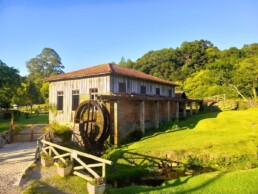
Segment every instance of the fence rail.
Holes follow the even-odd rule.
[[[204,98],[204,100],[211,100],[218,101],[222,101],[226,100],[226,94],[220,94],[222,95],[217,95]]]
[[[82,178],[88,181],[92,181],[92,180],[101,178],[105,181],[106,173],[106,164],[112,165],[112,161],[107,160],[96,156],[72,149],[50,142],[54,138],[52,130],[49,131],[49,132],[41,136],[38,140],[37,145],[38,143],[36,154],[36,159],[38,159],[40,154],[38,153],[43,152],[52,157],[56,160],[60,160],[64,163],[68,157],[74,165],[73,168],[73,174]],[[88,160],[87,164],[86,165],[85,160]],[[97,172],[93,169],[95,169],[98,168]],[[100,175],[97,173],[101,172]]]

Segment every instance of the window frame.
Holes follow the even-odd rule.
[[[146,95],[146,86],[142,85],[140,87],[140,94],[145,95]]]
[[[63,102],[64,97],[63,99],[64,96],[63,91],[57,91],[57,109],[58,111],[62,111],[63,109],[64,100]]]
[[[168,96],[171,97],[172,97],[172,90],[170,88],[168,91]]]
[[[79,90],[72,90],[72,111],[74,111],[78,108],[80,101]]]
[[[156,95],[159,96],[160,96],[160,88],[156,87]]]
[[[93,101],[97,100],[96,94],[97,96],[98,92],[98,88],[89,88],[89,90],[90,100],[94,100]]]
[[[118,92],[121,93],[126,93],[126,88],[127,90],[126,86],[126,83],[124,82],[119,82],[118,85]]]

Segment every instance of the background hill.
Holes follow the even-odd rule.
[[[189,96],[201,99],[205,97],[220,94],[227,94],[228,98],[233,97],[252,98],[256,99],[258,83],[258,44],[254,43],[249,45],[245,45],[240,49],[234,47],[224,50],[220,50],[209,41],[205,40],[196,40],[191,42],[183,42],[179,48],[166,48],[159,50],[146,52],[142,57],[135,61],[128,59],[126,60],[123,56],[119,64],[120,66],[131,68],[162,78],[180,83],[181,87],[179,89],[186,91]]]

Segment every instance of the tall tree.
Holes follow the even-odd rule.
[[[62,65],[60,56],[57,53],[54,49],[48,48],[44,48],[40,54],[26,62],[26,67],[28,68],[29,72],[28,80],[34,81],[35,79],[36,84],[41,83],[42,85],[42,81],[44,78],[54,74],[59,74],[64,73],[63,70],[64,66]]]
[[[65,73],[63,71],[64,66],[62,65],[60,56],[58,54],[54,49],[48,48],[44,48],[40,54],[26,62],[26,67],[28,68],[29,72],[28,81],[34,83],[36,88],[35,88],[41,97],[37,99],[39,103],[43,102],[43,100],[46,101],[48,97],[45,95],[49,95],[45,92],[46,87],[48,87],[44,83],[44,78],[52,75]]]
[[[235,83],[241,90],[244,94],[255,99],[256,100],[257,99],[258,79],[258,57],[252,57],[242,60],[237,66],[237,70],[236,70],[233,78]]]
[[[16,87],[19,86],[20,82],[20,78],[19,71],[16,69],[12,67],[8,67],[5,63],[0,60],[0,107],[4,108],[8,108],[10,105],[12,96],[14,95],[16,91]]]

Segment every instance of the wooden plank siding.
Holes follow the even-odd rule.
[[[110,92],[115,93],[119,93],[119,83],[126,83],[126,93],[131,94],[140,94],[140,90],[141,86],[146,86],[146,95],[156,96],[156,88],[160,88],[160,96],[169,96],[168,94],[168,90],[171,90],[172,92],[172,97],[175,97],[175,91],[174,86],[167,85],[155,83],[156,82],[151,82],[145,81],[138,79],[127,77],[116,75],[112,75],[111,78],[110,82],[111,84],[110,88]]]
[[[79,90],[80,102],[89,99],[89,88],[97,88],[99,94],[103,94],[110,95],[110,93],[119,93],[119,83],[126,83],[126,94],[141,94],[141,86],[146,86],[146,95],[152,96],[156,96],[156,88],[160,88],[160,96],[164,96],[169,97],[169,90],[173,91],[172,92],[172,97],[175,97],[175,86],[158,83],[146,80],[143,80],[124,76],[111,74],[112,75],[101,75],[89,77],[74,79],[55,81],[50,82],[49,95],[49,100],[50,104],[57,105],[57,92],[63,92],[63,111],[57,111],[56,117],[50,110],[49,117],[50,122],[55,121],[66,124],[73,124],[75,111],[72,111],[72,90]]]
[[[49,102],[54,105],[58,104],[57,103],[57,92],[62,90],[63,94],[63,110],[57,112],[59,113],[55,116],[50,110],[49,116],[49,120],[51,121],[55,121],[63,123],[68,123],[72,124],[73,123],[74,115],[75,111],[72,111],[72,91],[75,90],[79,90],[79,95],[82,97],[89,94],[89,89],[92,88],[98,88],[98,93],[102,94],[106,94],[110,92],[110,76],[108,75],[105,76],[91,77],[76,79],[67,80],[52,82],[50,82],[49,91]]]

